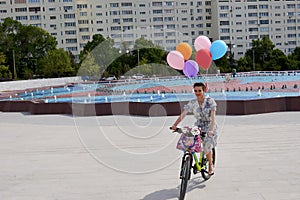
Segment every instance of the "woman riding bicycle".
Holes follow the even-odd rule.
[[[191,100],[188,104],[184,106],[184,110],[181,114],[177,119],[173,125],[171,129],[175,131],[177,126],[183,119],[188,113],[193,113],[196,120],[194,125],[200,127],[202,131],[207,133],[208,137],[207,136],[203,142],[204,151],[209,162],[209,174],[212,175],[214,174],[214,169],[212,155],[212,149],[216,146],[217,142],[218,135],[216,122],[215,118],[217,105],[214,99],[210,97],[206,97],[205,94],[207,88],[205,84],[200,82],[198,82],[193,85],[195,96],[196,94],[196,99]]]

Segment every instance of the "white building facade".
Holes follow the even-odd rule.
[[[194,39],[200,35],[206,35],[213,41],[219,39],[224,40],[227,44],[231,44],[235,59],[243,57],[247,49],[250,49],[252,40],[268,36],[277,48],[289,55],[300,43],[300,0],[232,0],[210,1],[189,0],[185,1],[175,0],[136,0],[132,1],[102,0],[0,0],[0,20],[3,21],[7,16],[24,24],[30,24],[44,29],[57,39],[58,46],[77,55],[87,42],[91,40],[94,34],[101,34],[105,37],[113,38],[117,47],[125,43],[132,50],[136,39],[143,37],[152,41],[166,50],[172,50],[181,42],[187,42],[192,45]]]

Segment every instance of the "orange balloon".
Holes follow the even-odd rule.
[[[176,47],[176,51],[178,51],[184,56],[184,60],[188,60],[191,57],[192,53],[192,49],[188,43],[179,43]]]

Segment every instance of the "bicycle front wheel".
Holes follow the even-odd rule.
[[[206,159],[206,155],[204,155],[202,156],[201,165],[201,174],[203,178],[203,179],[207,180],[212,176],[209,173],[209,163],[207,157]],[[215,165],[216,157],[216,151],[214,147],[212,150],[212,153],[213,165]]]
[[[180,189],[179,200],[184,200],[189,179],[190,179],[190,175],[191,171],[190,173],[191,165],[191,158],[192,160],[191,156],[187,156],[184,162],[182,167],[181,178],[181,184]]]

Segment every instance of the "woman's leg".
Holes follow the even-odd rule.
[[[212,174],[210,175],[214,174],[214,169],[212,155],[212,151],[210,151],[210,152],[206,154],[207,160],[208,158],[209,166],[209,174]]]

